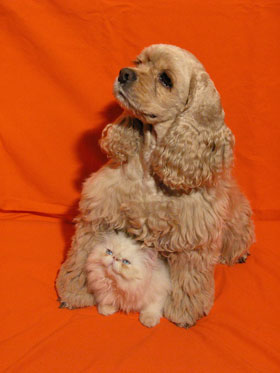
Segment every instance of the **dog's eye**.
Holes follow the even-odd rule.
[[[172,85],[172,81],[171,79],[166,72],[162,72],[159,76],[159,79],[162,85],[168,88],[172,88],[173,84]]]
[[[113,252],[109,249],[107,249],[106,252],[107,255],[113,255]]]
[[[122,263],[127,265],[131,264],[130,261],[129,261],[126,259],[122,259]]]

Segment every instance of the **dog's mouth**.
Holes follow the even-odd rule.
[[[124,106],[126,110],[127,109],[132,112],[133,116],[145,121],[145,122],[149,122],[157,118],[157,115],[143,111],[136,106],[127,96],[120,88],[116,90],[115,89],[115,94],[117,99],[118,99],[122,106]]]

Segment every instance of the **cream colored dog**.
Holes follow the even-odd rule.
[[[80,205],[81,214],[77,220],[76,232],[71,249],[59,273],[56,284],[62,307],[70,308],[95,305],[94,296],[88,291],[85,264],[88,256],[99,232],[117,230],[124,231],[134,239],[156,250],[167,258],[172,282],[172,292],[165,304],[164,313],[167,318],[181,326],[191,326],[201,317],[208,314],[213,304],[214,296],[214,266],[219,262],[230,264],[245,261],[254,238],[254,231],[249,203],[239,190],[231,175],[233,156],[234,136],[224,122],[224,114],[218,92],[203,66],[191,53],[174,46],[159,44],[145,48],[135,61],[135,67],[122,69],[114,85],[115,95],[125,111],[115,123],[107,125],[103,132],[101,146],[111,160],[95,174],[91,175],[84,185]]]

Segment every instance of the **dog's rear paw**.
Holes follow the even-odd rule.
[[[249,252],[247,253],[242,256],[238,258],[237,263],[241,264],[246,263],[246,262],[248,258],[249,255],[250,257],[250,253]]]
[[[219,262],[220,264],[233,265],[237,263],[243,264],[241,263],[246,263],[248,256],[250,256],[250,254],[251,253],[247,252],[241,256],[236,258],[237,257],[224,257],[222,254],[220,258],[219,257]]]

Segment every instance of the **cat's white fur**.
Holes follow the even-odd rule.
[[[163,313],[163,307],[167,296],[171,290],[171,285],[168,267],[164,261],[157,257],[156,251],[148,248],[142,247],[140,243],[127,236],[121,232],[107,232],[94,246],[88,257],[86,265],[88,287],[90,291],[94,293],[98,308],[99,313],[105,315],[109,315],[119,310],[126,312],[135,311],[140,311],[140,322],[145,326],[152,327],[159,323]]]

